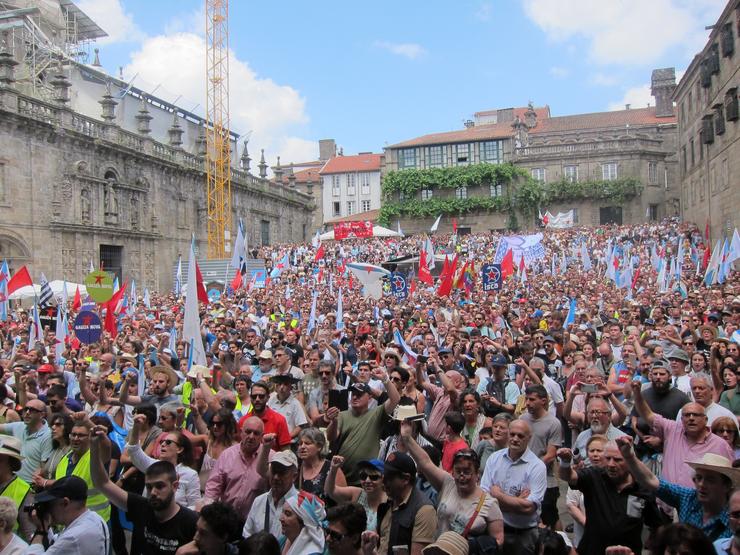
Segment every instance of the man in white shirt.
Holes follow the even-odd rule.
[[[107,524],[98,514],[86,508],[88,490],[86,482],[77,476],[67,476],[56,481],[46,490],[36,495],[35,504],[43,508],[40,515],[36,509],[32,517],[38,527],[25,554],[39,554],[44,553],[60,555],[98,555],[108,553],[110,546],[110,536]],[[53,524],[65,527],[60,533],[55,535],[50,529]]]
[[[707,417],[707,424],[710,428],[713,422],[720,417],[729,417],[733,422],[738,422],[733,412],[713,401],[713,385],[711,377],[707,374],[703,373],[699,373],[690,378],[691,393],[695,402],[703,406]],[[680,409],[676,419],[678,421],[681,417],[682,412]]]
[[[292,392],[293,386],[301,381],[290,374],[274,375],[270,379],[275,385],[275,391],[271,394],[267,404],[268,407],[285,417],[289,432],[294,443],[297,441],[297,437],[301,430],[308,423],[305,410],[302,404]]]

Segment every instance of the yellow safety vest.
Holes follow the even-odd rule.
[[[111,508],[108,500],[105,495],[93,486],[90,471],[90,451],[88,450],[78,462],[71,474],[84,480],[88,487],[88,495],[86,503],[87,508],[97,513],[107,522],[110,520]],[[56,469],[55,479],[60,479],[66,476],[71,452],[61,459]]]
[[[18,477],[15,477],[6,487],[0,495],[0,496],[7,497],[13,500],[17,508],[20,510],[23,502],[30,489],[30,485],[26,482]],[[14,526],[13,531],[18,531],[19,526],[17,518]]]
[[[191,398],[193,390],[192,383],[187,381],[183,384],[182,395],[182,403],[185,408],[184,418],[182,423],[181,428],[185,428],[187,419],[190,413],[190,406]]]

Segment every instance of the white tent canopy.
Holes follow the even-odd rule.
[[[9,296],[9,300],[19,300],[28,299],[40,296],[41,290],[41,285],[35,284],[32,286],[25,286],[18,289]],[[66,282],[66,289],[68,298],[73,299],[76,290],[79,286],[80,294],[84,299],[87,293],[85,285]],[[62,297],[62,292],[65,286],[65,282],[61,280],[53,280],[49,284],[55,297]]]
[[[374,237],[401,237],[401,235],[397,232],[378,225],[373,225],[372,233]],[[333,229],[324,233],[319,236],[320,240],[334,240],[334,231]]]

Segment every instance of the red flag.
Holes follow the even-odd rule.
[[[408,292],[409,296],[412,296],[416,288],[416,280],[414,280],[412,279],[410,284],[409,285]]]
[[[631,288],[634,289],[639,278],[640,274],[640,268],[638,267],[635,272],[633,276],[633,279],[631,284]]]
[[[236,292],[240,287],[242,282],[242,278],[241,273],[239,269],[237,269],[234,277],[230,285],[232,290]]]
[[[419,257],[419,265],[418,280],[428,285],[433,285],[433,278],[428,268],[426,257],[427,257],[426,252],[422,250]]]
[[[32,286],[33,284],[31,277],[25,265],[24,265],[12,276],[8,282],[8,295],[10,295],[15,291],[24,286]]]
[[[450,264],[449,258],[446,254],[445,257],[442,270],[439,277],[442,280],[446,277],[449,272]]]
[[[452,289],[454,277],[456,272],[457,262],[457,256],[455,256],[447,274],[440,284],[437,291],[437,295],[441,297],[445,296],[449,296]]]
[[[209,300],[203,281],[202,274],[196,261],[195,263],[197,287],[197,296],[199,301],[205,303],[203,304],[208,304]]]
[[[457,289],[462,289],[463,287],[463,280],[464,274],[468,266],[468,261],[466,261],[454,281],[454,288]]]
[[[79,310],[81,307],[81,297],[79,289],[79,286],[77,286],[73,301],[72,309],[75,310]]]
[[[115,315],[116,309],[124,294],[127,286],[125,281],[118,291],[114,293],[110,300],[103,304],[106,309],[106,314],[104,324],[104,328],[111,336],[115,338],[117,334],[117,323]]]
[[[711,250],[709,242],[705,247],[703,259],[702,264],[702,269],[705,270],[707,269],[710,260],[711,254]]]
[[[314,262],[318,262],[319,260],[324,258],[325,254],[325,250],[323,244],[320,244],[315,254]]]
[[[317,282],[319,283],[323,282],[324,267],[320,267],[319,272],[317,278]]]
[[[453,233],[456,234],[457,234],[457,222],[456,218],[452,218],[452,223]]]
[[[525,267],[525,262],[523,254],[521,258],[520,257],[519,271],[519,275],[520,275],[524,272],[526,265]]]
[[[514,274],[513,257],[513,253],[512,249],[508,249],[501,263],[501,269],[502,281],[506,279],[510,275]]]

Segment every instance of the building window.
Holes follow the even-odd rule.
[[[400,191],[399,192],[399,202],[403,202],[406,200],[406,196],[403,190],[402,190]]]
[[[682,168],[683,174],[687,174],[687,151],[685,146],[683,146],[681,152],[682,152],[681,156],[682,164]]]
[[[467,187],[463,186],[461,187],[457,187],[455,191],[455,197],[458,199],[466,199],[467,197]]]
[[[432,198],[433,196],[433,190],[431,189],[422,189],[421,192],[421,199],[424,200],[428,200]]]
[[[371,201],[369,200],[362,200],[361,203],[361,210],[362,212],[366,212],[370,211],[371,207]]]
[[[398,154],[399,160],[399,168],[403,169],[408,168],[416,168],[416,150],[412,148],[408,149],[401,149]]]
[[[717,135],[721,135],[725,133],[725,121],[723,105],[722,102],[718,104],[714,105],[714,121],[715,131]]]
[[[341,215],[341,213],[340,202],[336,201],[334,203],[333,201],[332,213],[333,217],[337,217]]]
[[[428,167],[444,167],[444,146],[432,146],[427,148],[427,155]]]
[[[503,187],[502,183],[492,183],[490,186],[490,195],[492,198],[501,197],[503,194]]]
[[[602,180],[613,180],[617,179],[618,175],[617,167],[617,163],[613,162],[609,162],[611,163],[606,163],[602,164]]]
[[[352,174],[347,174],[346,178],[347,186],[347,196],[354,196],[356,193],[356,176],[353,172]]]
[[[5,162],[0,162],[0,202],[5,201],[5,192],[6,188],[5,183],[6,185],[5,176]]]
[[[734,36],[732,28],[732,23],[728,21],[722,28],[720,37],[722,57],[731,57],[734,52]]]
[[[687,108],[689,112],[693,111],[694,106],[693,99],[693,92],[689,91],[688,95],[688,99],[687,102],[688,106]]]
[[[727,121],[735,121],[739,119],[738,99],[737,94],[737,88],[731,88],[726,92],[725,97],[725,113]]]
[[[498,140],[496,141],[488,141],[480,143],[480,156],[482,162],[497,164],[503,163],[503,141]]]
[[[544,168],[534,168],[531,170],[531,174],[534,179],[538,181],[545,182],[546,180],[546,169]]]
[[[658,221],[658,205],[656,204],[650,204],[648,207],[648,217],[649,221],[654,222]]]
[[[652,185],[658,185],[658,163],[653,161],[648,163],[648,183]]]
[[[691,168],[692,166],[692,169],[696,162],[695,155],[695,151],[694,138],[690,139],[690,148],[691,164]]]
[[[710,115],[705,115],[702,119],[703,144],[710,144],[714,142],[714,136],[713,117]]]
[[[457,165],[467,165],[470,161],[470,144],[459,144],[455,146],[455,157]]]
[[[578,181],[578,165],[568,165],[564,167],[564,180],[571,183],[574,183]]]
[[[347,201],[347,215],[353,215],[355,212],[355,201]]]
[[[708,56],[708,61],[709,69],[712,75],[719,74],[720,68],[719,47],[717,43],[713,43],[710,49]]]
[[[269,220],[261,220],[260,223],[261,245],[270,245],[270,224]]]
[[[361,189],[361,195],[370,195],[370,173],[364,172],[359,174],[359,178]]]
[[[338,175],[332,175],[332,196],[337,197],[341,196],[340,180],[340,176]]]

